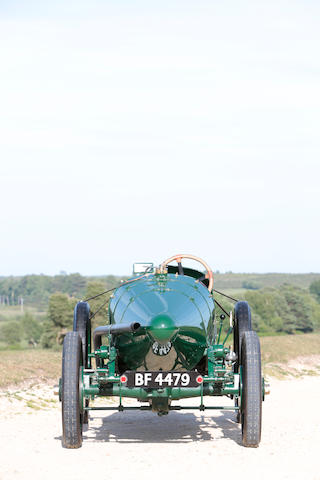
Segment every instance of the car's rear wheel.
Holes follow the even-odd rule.
[[[82,344],[82,356],[85,368],[89,367],[88,362],[88,350],[91,343],[91,331],[90,308],[88,302],[78,302],[74,308],[74,312],[73,331],[78,333],[80,336]]]
[[[262,387],[261,364],[260,342],[257,334],[253,331],[248,331],[243,334],[241,349],[241,368],[242,380],[241,403],[242,442],[245,447],[258,447],[261,439],[262,405]]]
[[[251,310],[248,302],[244,301],[240,301],[235,304],[234,315],[234,350],[237,355],[237,359],[235,365],[235,372],[238,372],[239,365],[241,364],[241,348],[242,338],[245,331],[251,331],[252,329],[251,314]]]
[[[241,342],[245,331],[252,331],[251,310],[248,302],[244,301],[240,301],[235,304],[234,315],[234,350],[237,355],[237,359],[234,365],[234,372],[237,373],[239,372],[239,367],[241,360]],[[241,424],[241,417],[240,412],[238,409],[236,412],[236,422]],[[239,403],[237,398],[235,398],[235,406],[238,407]]]
[[[62,438],[62,446],[66,448],[79,448],[82,444],[82,430],[83,418],[80,399],[80,370],[83,364],[82,359],[82,345],[80,337],[77,332],[68,332],[65,337],[63,346],[62,369],[62,390],[61,394],[62,408],[62,427],[63,431]]]

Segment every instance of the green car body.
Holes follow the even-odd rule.
[[[234,310],[229,313],[212,296],[214,291],[212,270],[200,259],[191,255],[175,255],[156,268],[152,265],[140,275],[137,273],[115,289],[110,298],[108,309],[109,323],[91,330],[91,320],[95,314],[90,312],[89,299],[77,303],[74,312],[73,331],[67,333],[64,342],[62,369],[59,392],[62,403],[63,447],[78,448],[82,443],[82,428],[84,423],[88,423],[88,412],[98,410],[151,410],[161,416],[175,410],[187,409],[214,410],[235,410],[237,421],[241,421],[243,445],[253,447],[259,446],[261,432],[261,403],[266,392],[264,380],[261,375],[260,346],[258,336],[252,329],[250,307],[246,301],[236,301]],[[182,268],[181,262],[182,258],[196,259],[205,267],[206,273],[188,268]],[[233,400],[233,405],[205,405],[204,397],[228,397]],[[96,406],[89,403],[97,397],[118,397],[119,405]],[[172,405],[172,401],[186,398],[199,398],[197,405]],[[138,400],[139,406],[122,404],[124,398],[132,398]],[[228,329],[223,329],[223,323],[227,316],[229,321]],[[233,333],[233,347],[226,342]],[[215,302],[222,312],[219,316],[215,311]],[[178,266],[167,265],[174,260],[178,262]],[[104,291],[98,297],[111,291]]]
[[[149,274],[120,287],[115,292],[110,302],[109,309],[110,323],[115,324],[126,324],[137,321],[141,326],[137,332],[119,335],[114,338],[113,345],[118,351],[118,363],[120,372],[127,370],[174,370],[181,371],[194,369],[203,359],[207,346],[212,343],[214,310],[214,301],[206,286],[192,276],[172,274]]]

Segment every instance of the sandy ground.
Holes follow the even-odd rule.
[[[61,449],[61,428],[60,407],[49,386],[34,387],[29,391],[11,391],[0,395],[1,416],[0,425],[0,480],[23,479],[56,479],[81,480],[96,475],[98,479],[123,478],[149,478],[162,479],[172,477],[187,479],[202,475],[211,478],[221,474],[243,479],[315,479],[320,480],[320,377],[309,377],[297,380],[271,381],[271,393],[263,404],[263,432],[262,441],[258,449],[242,448],[240,428],[234,421],[235,413],[217,411],[197,412],[171,412],[167,417],[160,417],[150,412],[92,412],[89,429],[84,432],[83,448],[76,450]],[[221,399],[207,399],[206,404],[221,404]],[[187,400],[187,404],[195,404],[197,400]],[[230,401],[224,398],[224,405]]]

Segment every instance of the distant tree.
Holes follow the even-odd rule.
[[[23,315],[22,322],[22,326],[24,334],[23,335],[30,345],[36,346],[39,342],[42,334],[43,332],[43,327],[42,325],[39,321],[35,319],[31,313],[27,312]]]
[[[62,343],[64,336],[68,330],[72,330],[73,318],[73,310],[76,303],[76,298],[69,298],[67,294],[61,293],[56,293],[50,296],[49,301],[47,320],[44,323],[44,330],[41,339],[42,348],[50,348],[56,343]]]
[[[283,285],[282,290],[284,294],[290,313],[290,314],[294,319],[295,330],[299,330],[303,332],[312,332],[313,328],[312,319],[312,308],[307,300],[306,302],[305,293],[301,288],[290,285]]]
[[[19,344],[22,338],[22,333],[21,324],[17,321],[13,320],[1,325],[1,339],[2,339],[9,345]]]
[[[22,277],[0,277],[0,303],[8,305],[18,305],[21,298],[24,298],[24,305],[34,305],[42,309],[48,305],[50,295],[59,292],[64,293],[77,298],[83,298],[87,288],[88,281],[94,281],[103,282],[106,288],[111,288],[119,284],[122,277],[118,277],[111,275],[103,277],[85,277],[78,273],[67,274],[62,271],[59,275],[51,276],[41,274],[39,275],[26,275]]]
[[[257,290],[261,287],[256,282],[252,281],[243,281],[242,286],[242,288],[250,290]]]
[[[78,273],[73,273],[75,274],[71,274],[66,278],[68,278],[69,284],[68,292],[71,296],[80,297],[84,294],[86,288],[87,282],[85,278],[83,277]]]
[[[318,303],[312,296],[309,300],[311,309],[312,311],[312,322],[315,330],[320,330],[320,303]]]
[[[70,328],[70,330],[72,326],[73,314],[73,304],[67,294],[61,293],[56,293],[50,296],[48,310],[48,318],[52,323],[55,327],[66,328]]]
[[[43,349],[44,348],[51,348],[58,344],[57,335],[57,331],[53,329],[51,324],[47,321],[45,321],[43,327],[44,325],[44,330],[41,336],[40,342]]]
[[[296,331],[309,332],[313,331],[316,311],[314,304],[312,304],[311,298],[305,290],[288,284],[284,284],[279,289],[271,288],[265,288],[258,291],[247,291],[244,296],[252,308],[258,331],[262,333],[273,332],[278,332],[295,333]]]
[[[312,282],[309,288],[311,294],[315,295],[316,298],[319,303],[320,301],[320,280],[315,280],[317,281]]]
[[[270,320],[269,324],[273,332],[279,332],[283,331],[284,324],[283,323],[283,319],[278,315],[274,315]]]

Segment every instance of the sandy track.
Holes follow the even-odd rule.
[[[83,448],[76,450],[61,449],[61,420],[58,406],[35,412],[32,408],[25,408],[23,414],[14,414],[21,402],[11,403],[7,418],[0,419],[0,480],[23,479],[57,479],[80,480],[96,474],[101,479],[111,479],[117,475],[128,478],[166,478],[174,476],[185,479],[203,475],[213,478],[220,474],[249,479],[320,479],[320,377],[308,377],[298,380],[272,381],[272,391],[263,406],[263,437],[259,449],[248,449],[241,446],[240,427],[234,421],[234,413],[213,411],[192,413],[172,412],[167,417],[160,417],[150,412],[92,413],[89,429],[84,434]],[[220,399],[209,399],[206,404],[217,404]],[[1,401],[2,413],[6,401],[3,397]]]

